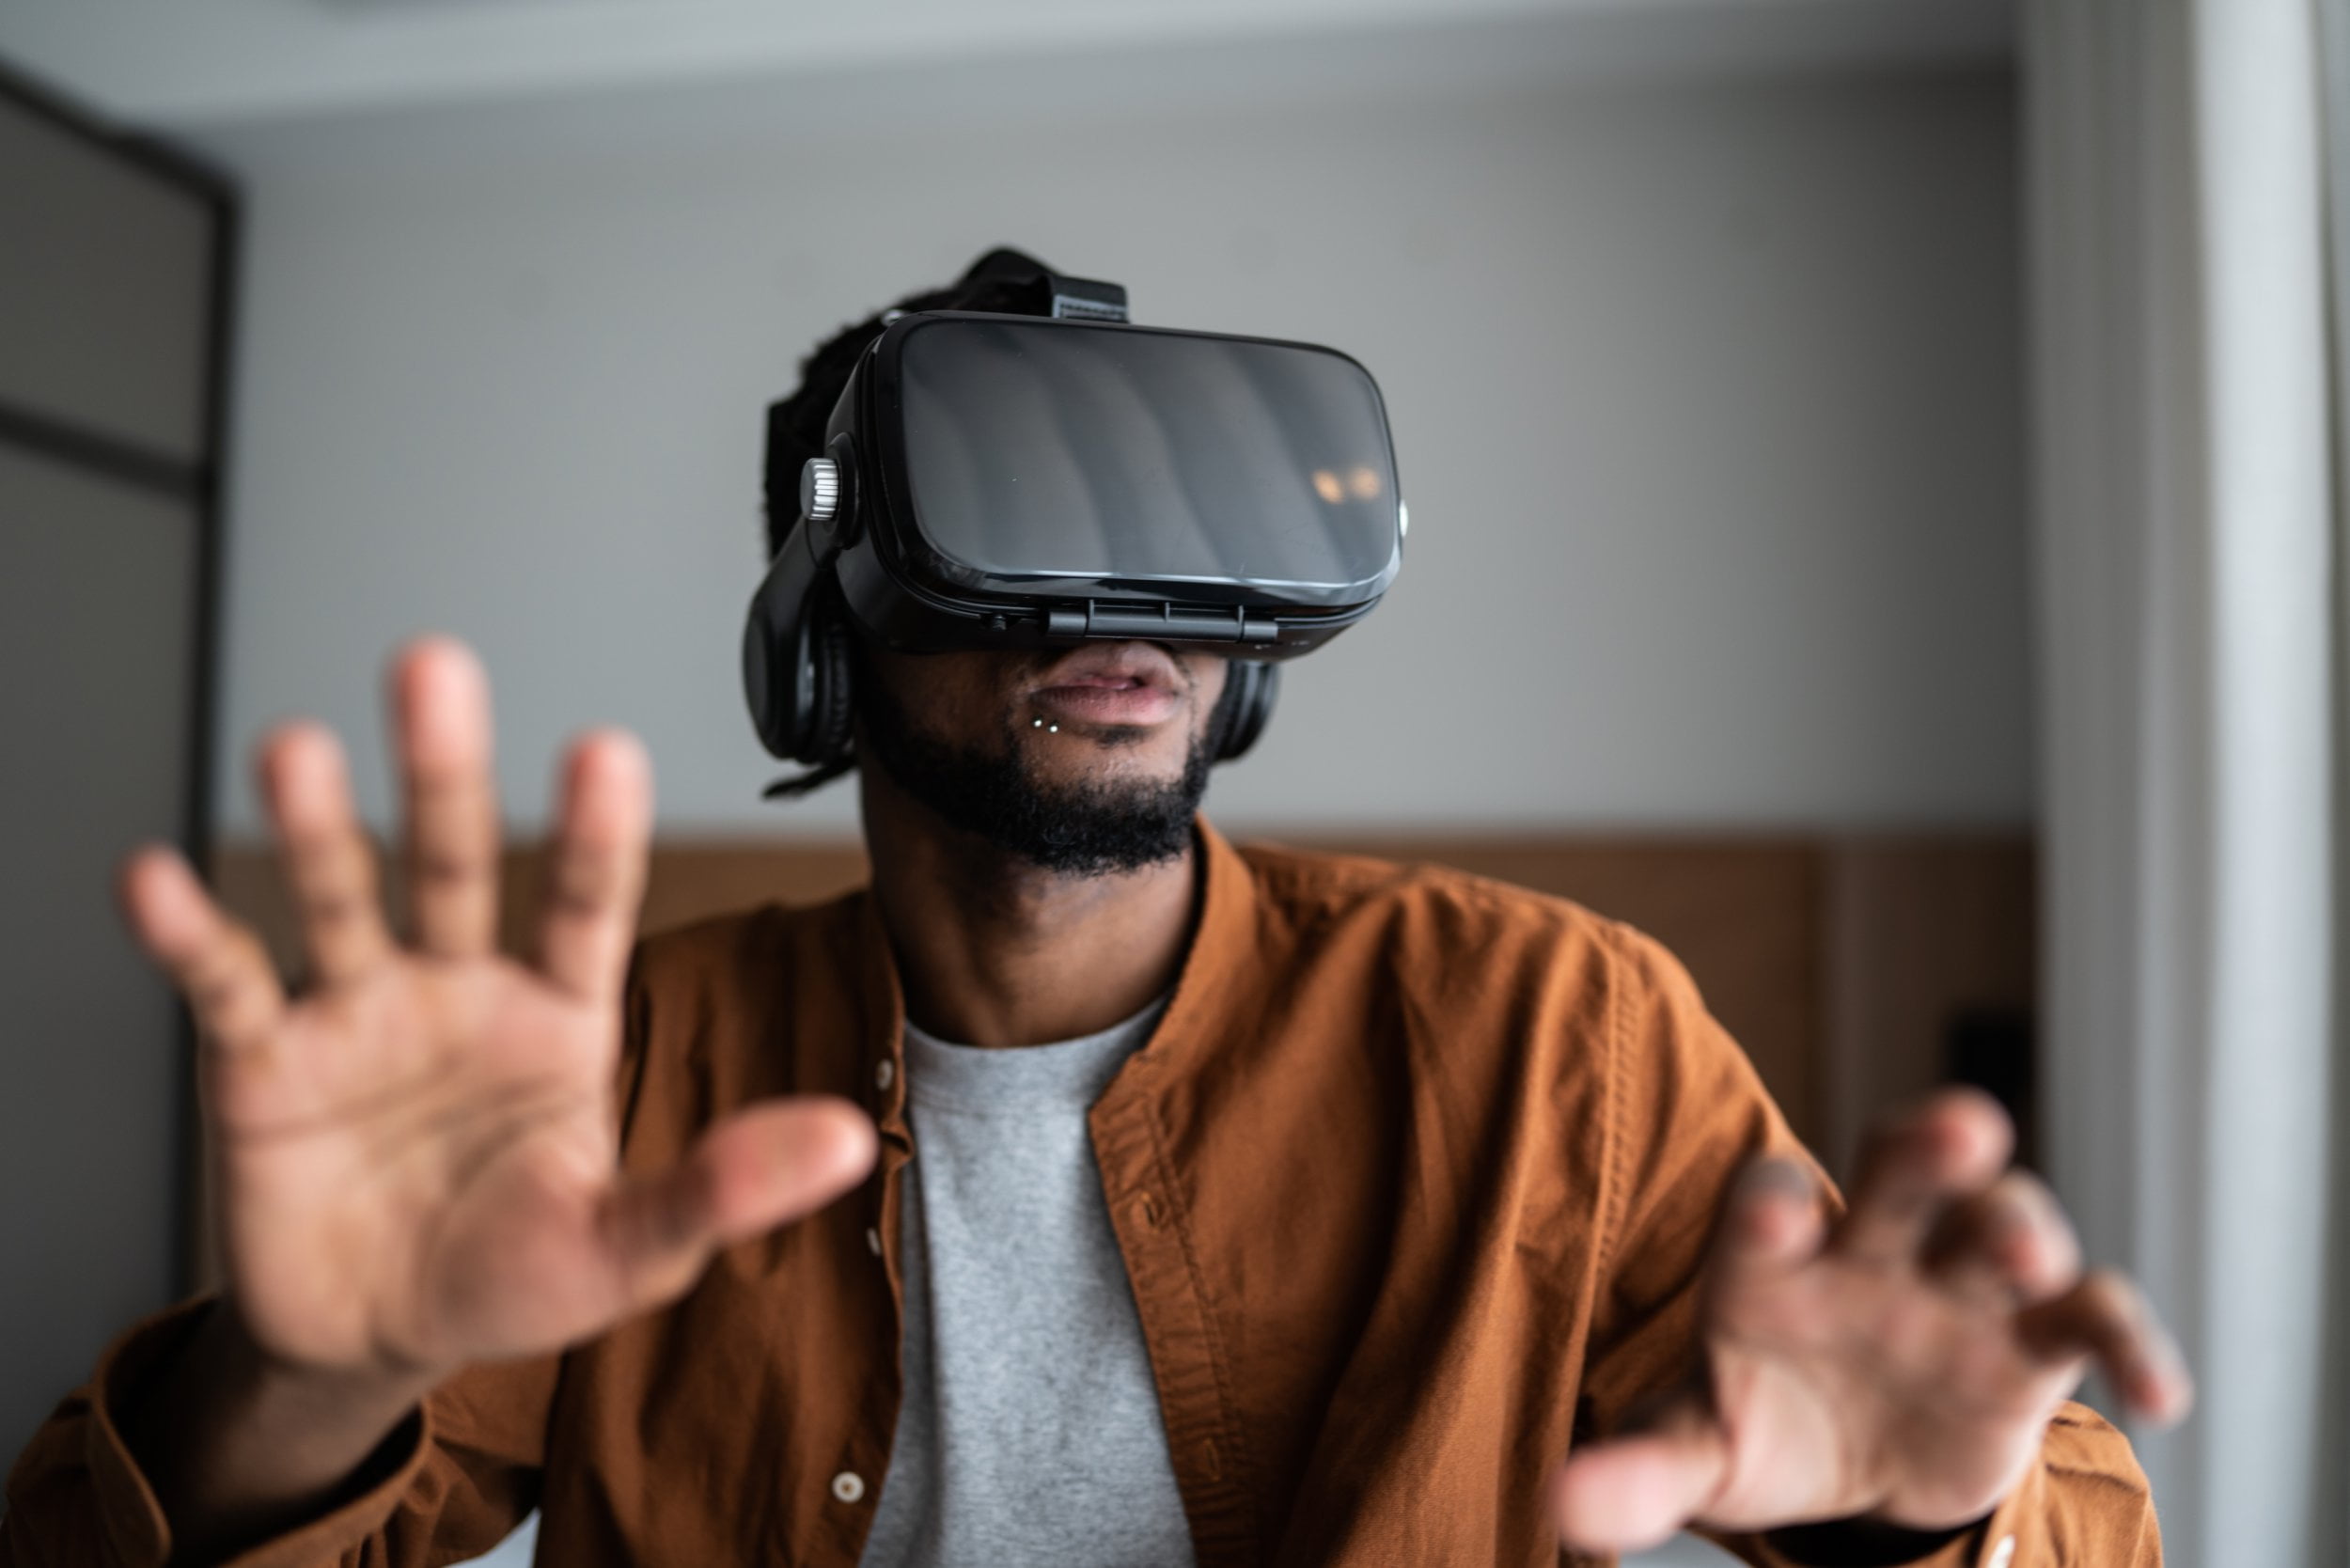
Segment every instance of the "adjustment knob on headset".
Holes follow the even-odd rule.
[[[799,497],[802,514],[813,525],[832,522],[838,510],[839,495],[839,475],[835,462],[829,458],[819,457],[807,460],[801,474]]]

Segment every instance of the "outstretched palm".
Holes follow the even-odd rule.
[[[288,1363],[427,1381],[466,1364],[555,1351],[682,1293],[715,1247],[816,1208],[859,1177],[871,1159],[872,1132],[860,1112],[839,1101],[787,1100],[754,1107],[714,1126],[678,1169],[635,1181],[619,1169],[613,1090],[620,1034],[619,993],[646,859],[650,779],[634,743],[614,733],[588,736],[568,758],[537,963],[525,966],[494,952],[497,803],[490,781],[488,696],[477,665],[454,644],[428,641],[401,658],[394,681],[415,921],[413,947],[396,946],[379,911],[372,863],[333,737],[311,726],[288,727],[265,744],[260,765],[313,971],[313,989],[289,1002],[253,937],[223,917],[177,857],[149,851],[126,871],[126,902],[139,935],[185,990],[198,1015],[228,1298],[256,1345]]]
[[[1973,1091],[1949,1091],[1881,1131],[1862,1163],[1850,1211],[1831,1230],[1809,1170],[1782,1159],[1757,1160],[1731,1194],[1705,1278],[1700,1309],[1701,1372],[1629,1434],[1572,1454],[1558,1491],[1562,1534],[1582,1549],[1631,1549],[1651,1544],[1688,1523],[1738,1531],[1861,1515],[1917,1529],[1955,1529],[1990,1512],[2034,1462],[2047,1421],[2093,1360],[2135,1410],[2159,1422],[2178,1419],[2191,1395],[2184,1365],[2126,1279],[2081,1271],[2078,1245],[2055,1200],[2034,1178],[2004,1169],[2013,1134],[1998,1106]]]

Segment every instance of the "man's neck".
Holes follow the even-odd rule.
[[[861,791],[875,902],[894,953],[910,1019],[938,1038],[982,1046],[1015,1046],[1072,1039],[1104,1029],[1135,1014],[1172,987],[1189,945],[1202,872],[1196,840],[1176,859],[1121,874],[1076,876],[1042,870],[947,823],[869,768]]]

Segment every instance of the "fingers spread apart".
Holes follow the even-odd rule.
[[[2192,1380],[2175,1342],[2158,1322],[2137,1287],[2125,1277],[2107,1269],[2091,1272],[2070,1290],[2018,1314],[2018,1331],[2028,1347],[2051,1363],[2092,1359],[2135,1415],[2166,1426],[2184,1419],[2193,1401]]]
[[[408,647],[396,661],[393,673],[394,729],[405,796],[407,854],[416,945],[426,953],[443,957],[477,957],[493,950],[495,938],[499,831],[493,767],[488,682],[477,659],[461,644],[446,638],[425,638]]]
[[[681,1164],[662,1176],[630,1181],[613,1191],[602,1220],[621,1311],[645,1310],[672,1299],[690,1286],[715,1249],[776,1228],[822,1206],[862,1179],[872,1164],[878,1141],[870,1119],[852,1103],[829,1097],[807,1097],[752,1105],[712,1127]]]
[[[635,739],[619,731],[599,731],[581,738],[567,755],[562,775],[557,831],[549,860],[540,947],[542,965],[550,980],[585,998],[604,997],[619,989],[644,884],[651,810],[650,769]]]
[[[1875,1132],[1865,1147],[1852,1191],[1850,1208],[1830,1245],[1849,1258],[1888,1266],[1916,1259],[1947,1204],[1988,1187],[2004,1169],[2013,1149],[2013,1129],[2003,1110],[1988,1096],[1973,1090],[1947,1090]]]
[[[1928,1274],[1951,1290],[2026,1305],[2048,1299],[2072,1287],[2081,1277],[2080,1247],[2072,1227],[2053,1195],[2039,1179],[2025,1171],[2012,1169],[1988,1187],[1952,1204],[1941,1215],[1923,1247],[1923,1262]]]
[[[140,852],[126,865],[121,880],[122,904],[140,941],[185,996],[205,1040],[223,1049],[245,1051],[265,1043],[284,1011],[284,994],[265,949],[252,933],[222,914],[180,855],[156,846]]]
[[[1658,1545],[1705,1512],[1720,1492],[1729,1470],[1729,1446],[1720,1426],[1697,1400],[1674,1405],[1645,1431],[1572,1451],[1555,1482],[1554,1508],[1563,1544],[1575,1551],[1599,1554],[1643,1550]]]
[[[312,974],[322,984],[345,983],[377,965],[392,949],[378,901],[375,858],[353,808],[346,760],[335,736],[321,727],[306,723],[285,726],[269,735],[260,747],[257,765],[262,791],[281,845],[285,868]]]
[[[1794,1159],[1767,1155],[1755,1158],[1744,1168],[1731,1189],[1714,1248],[1712,1276],[1718,1286],[1802,1262],[1819,1251],[1824,1233],[1821,1186],[1808,1168]]]

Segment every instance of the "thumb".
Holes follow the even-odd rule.
[[[1728,1470],[1728,1447],[1720,1426],[1698,1400],[1691,1398],[1672,1406],[1647,1431],[1580,1449],[1570,1454],[1553,1487],[1556,1515],[1564,1546],[1576,1551],[1600,1554],[1648,1549],[1661,1544],[1704,1512],[1721,1489]]]
[[[706,1132],[681,1164],[661,1175],[624,1182],[607,1197],[601,1223],[625,1312],[645,1310],[674,1298],[693,1284],[713,1251],[814,1212],[856,1184],[870,1168],[878,1144],[873,1125],[860,1108],[832,1096],[813,1096],[758,1104],[725,1119]]]

